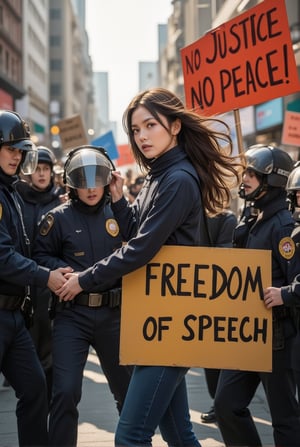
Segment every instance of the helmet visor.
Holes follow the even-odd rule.
[[[36,148],[33,142],[29,139],[19,139],[21,140],[16,140],[13,142],[7,142],[3,143],[6,144],[14,148],[26,151],[32,150],[34,148],[35,151],[36,149]]]
[[[272,154],[269,148],[262,148],[260,149],[250,149],[245,152],[247,167],[248,169],[252,169],[257,172],[261,174],[271,174],[273,170],[273,159]]]
[[[30,175],[34,173],[36,169],[38,161],[38,153],[36,149],[31,149],[33,150],[28,150],[23,152],[23,159],[21,165],[21,172],[25,175]]]
[[[296,167],[289,175],[286,187],[287,191],[298,190],[300,190],[300,168]]]
[[[108,159],[98,151],[88,149],[84,149],[75,153],[66,169],[66,185],[72,188],[88,189],[89,188],[104,187],[110,183],[112,176],[112,167]]]

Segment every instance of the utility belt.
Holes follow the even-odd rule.
[[[116,288],[108,290],[102,293],[81,293],[76,296],[72,301],[59,301],[58,297],[53,294],[49,304],[49,315],[50,319],[54,319],[57,312],[63,311],[65,309],[70,309],[75,304],[79,305],[93,308],[97,308],[105,306],[112,308],[119,306],[121,303],[121,288]]]
[[[113,308],[119,306],[121,303],[121,288],[116,288],[100,293],[81,293],[74,298],[74,303],[80,305],[90,307],[101,307],[105,306]]]
[[[0,309],[7,310],[15,310],[20,309],[24,301],[24,296],[16,295],[12,295],[0,294]]]

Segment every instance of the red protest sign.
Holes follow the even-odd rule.
[[[187,106],[204,115],[213,115],[267,101],[274,98],[284,96],[298,91],[300,87],[284,0],[266,0],[253,8],[209,32],[197,41],[181,50],[186,102]]]

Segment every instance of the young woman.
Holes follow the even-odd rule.
[[[226,180],[239,180],[238,169],[239,164],[221,150],[221,140],[225,140],[231,150],[231,140],[227,134],[214,131],[207,126],[205,119],[194,113],[185,109],[181,101],[170,91],[161,88],[157,88],[140,93],[132,100],[124,114],[123,121],[136,160],[142,170],[148,173],[143,188],[131,207],[123,196],[123,180],[118,172],[113,172],[113,179],[110,184],[114,214],[117,219],[124,239],[129,242],[110,256],[98,262],[92,267],[77,275],[68,275],[69,281],[56,292],[62,300],[70,300],[83,290],[87,290],[108,280],[122,276],[148,263],[163,245],[197,246],[202,244],[204,208],[213,213],[217,207],[222,208],[224,201],[229,202],[230,191]],[[180,367],[166,367],[158,366],[136,366],[134,370],[120,418],[115,437],[115,445],[120,446],[149,446],[156,429],[159,426],[162,437],[170,445],[198,447],[199,443],[194,434],[190,420],[185,378],[188,368]]]

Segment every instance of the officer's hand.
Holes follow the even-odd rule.
[[[120,200],[123,196],[123,191],[124,179],[119,171],[113,171],[112,174],[113,176],[109,186],[111,195],[112,202],[116,202]]]
[[[59,199],[60,203],[65,203],[67,202],[69,198],[69,194],[67,193],[59,195]]]
[[[269,287],[268,288],[264,290],[264,298],[265,306],[269,309],[275,306],[278,306],[284,304],[281,295],[281,288]]]
[[[64,275],[73,271],[74,270],[70,267],[66,267],[62,268],[62,267],[55,270],[51,271],[50,272],[50,273],[47,285],[49,289],[53,292],[62,287],[62,286],[66,281],[66,279]]]
[[[78,274],[76,273],[67,273],[65,276],[66,282],[55,292],[59,297],[59,299],[63,301],[67,301],[71,300],[83,290],[80,286],[79,283],[78,278]]]

